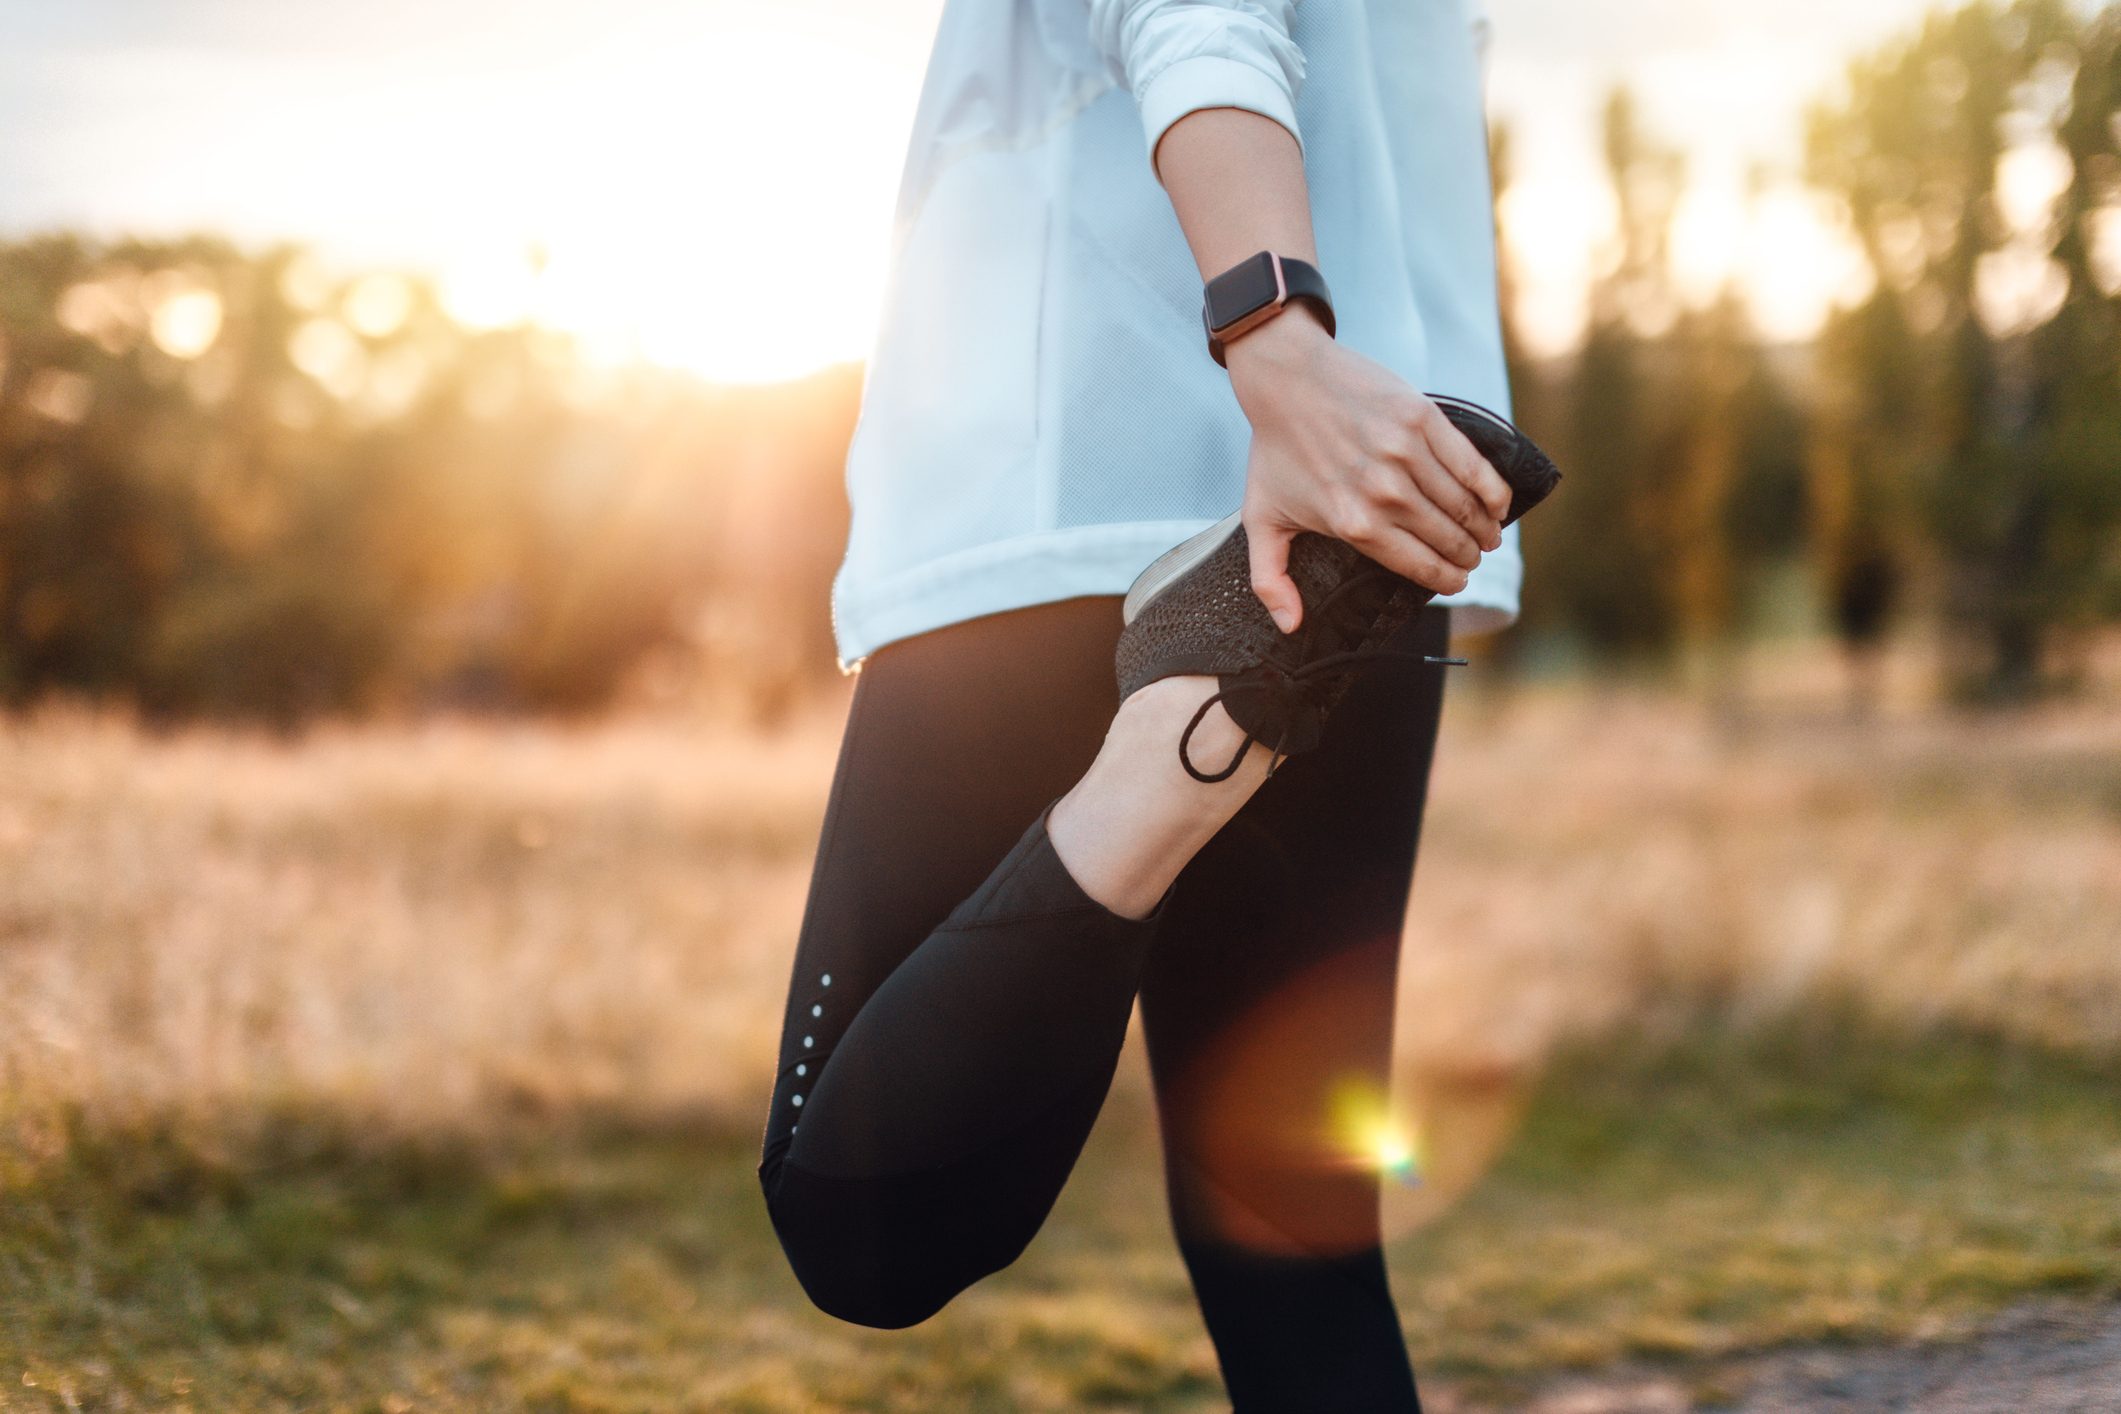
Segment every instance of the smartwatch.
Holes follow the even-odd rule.
[[[1210,354],[1218,364],[1226,366],[1224,345],[1279,314],[1291,300],[1304,300],[1315,310],[1330,338],[1337,328],[1328,288],[1321,271],[1305,261],[1263,250],[1208,281],[1204,289],[1203,318]]]

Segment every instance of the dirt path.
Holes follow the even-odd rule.
[[[2018,1308],[1965,1342],[1862,1349],[1816,1347],[1777,1353],[1685,1378],[1647,1372],[1559,1383],[1522,1408],[1524,1414],[1840,1414],[1871,1414],[1875,1411],[1918,1411],[1922,1414],[2121,1414],[2121,1305],[2087,1307],[2044,1304]],[[1485,1414],[1485,1406],[1453,1399],[1443,1390],[1431,1403],[1436,1414]]]

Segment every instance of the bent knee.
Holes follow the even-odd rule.
[[[1025,1243],[991,1230],[964,1231],[953,1222],[936,1220],[949,1209],[931,1194],[916,1202],[893,1181],[871,1182],[825,1178],[791,1166],[780,1166],[768,1191],[768,1211],[789,1265],[804,1293],[820,1311],[850,1323],[877,1329],[903,1329],[928,1320],[970,1285],[1011,1262]]]
[[[824,1313],[856,1325],[885,1330],[905,1329],[929,1319],[977,1277],[959,1275],[946,1267],[940,1250],[917,1251],[917,1235],[829,1220],[817,1221],[814,1215],[788,1212],[785,1206],[776,1214],[776,1229],[791,1270],[811,1303]]]
[[[863,1271],[854,1266],[807,1262],[798,1265],[790,1263],[807,1298],[820,1312],[856,1325],[881,1330],[900,1330],[920,1324],[939,1312],[958,1293],[954,1290],[929,1290],[894,1277]]]

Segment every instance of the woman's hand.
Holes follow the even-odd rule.
[[[1445,595],[1463,589],[1483,550],[1495,549],[1512,494],[1505,482],[1429,398],[1380,365],[1335,342],[1305,305],[1295,304],[1224,349],[1232,386],[1253,428],[1243,515],[1250,549],[1252,586],[1283,631],[1292,632],[1302,620],[1302,597],[1287,572],[1288,545],[1298,531],[1312,530],[1343,540],[1398,574]]]

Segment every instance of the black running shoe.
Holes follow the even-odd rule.
[[[1389,570],[1342,541],[1312,531],[1292,539],[1287,566],[1305,605],[1296,633],[1282,634],[1251,586],[1248,543],[1239,513],[1234,513],[1163,554],[1138,576],[1125,599],[1116,663],[1122,701],[1148,682],[1179,674],[1217,676],[1219,689],[1195,714],[1179,741],[1180,760],[1191,777],[1210,784],[1233,776],[1254,741],[1273,744],[1269,774],[1287,757],[1317,746],[1327,714],[1344,697],[1364,665],[1381,658],[1413,656],[1382,647],[1388,638],[1437,593]],[[1512,523],[1552,492],[1561,474],[1545,454],[1505,419],[1468,401],[1433,394],[1431,398],[1512,488],[1512,501],[1502,524]],[[1187,752],[1192,734],[1218,701],[1247,736],[1229,763],[1215,774],[1199,771]]]

